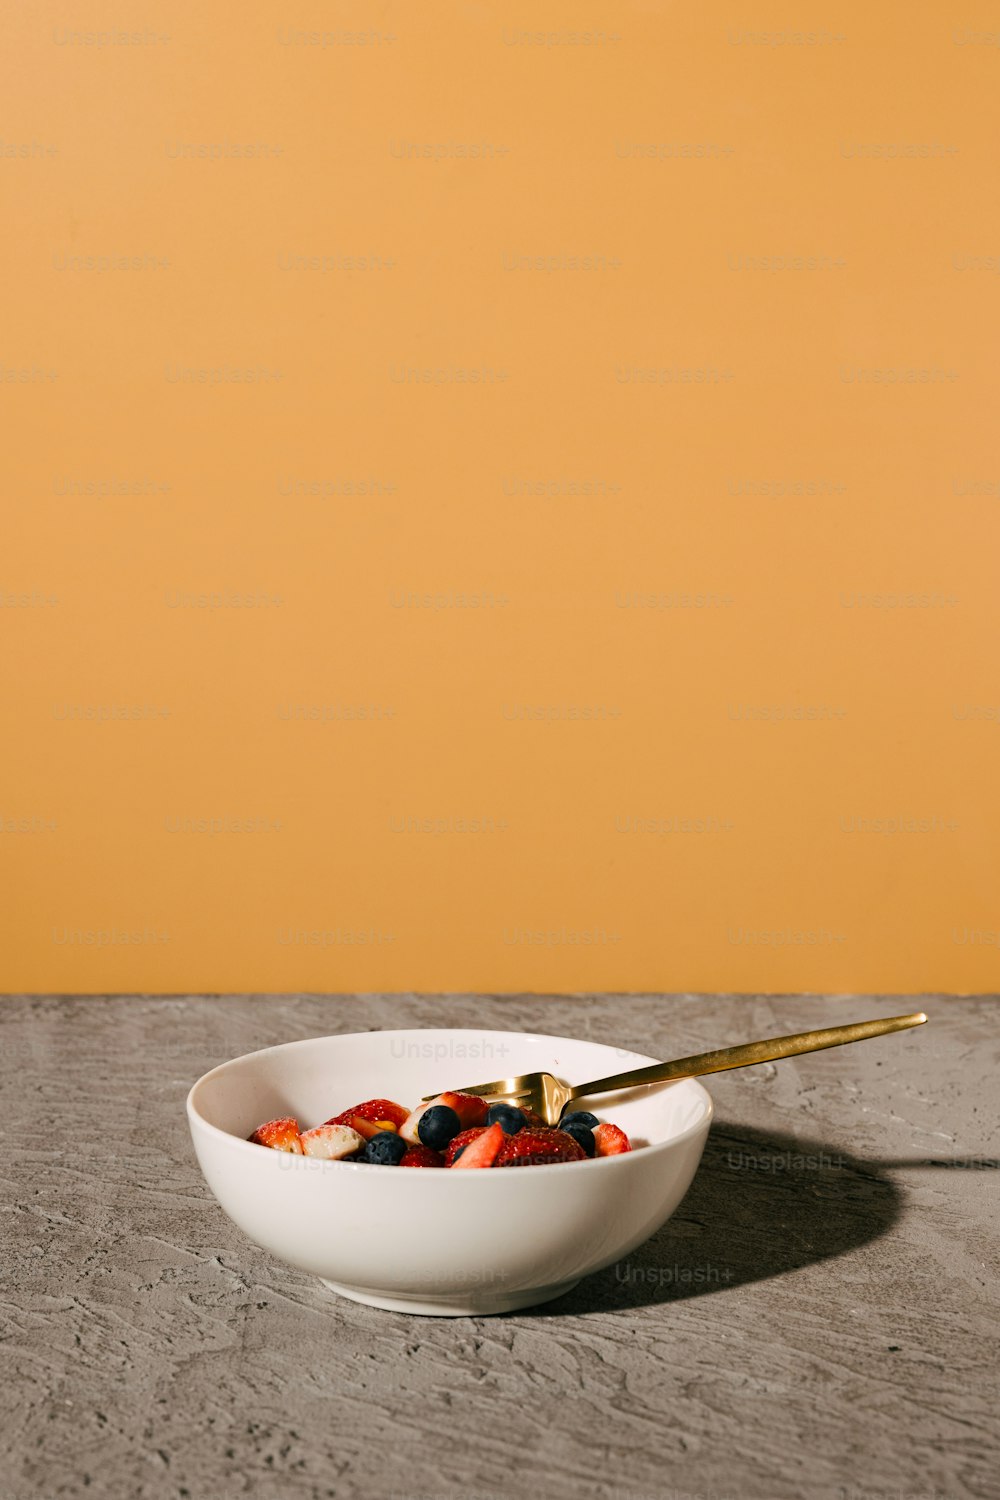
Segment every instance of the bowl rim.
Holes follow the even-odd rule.
[[[358,1037],[383,1036],[430,1037],[445,1034],[454,1037],[481,1037],[485,1034],[515,1038],[529,1038],[560,1043],[582,1043],[605,1047],[613,1044],[597,1042],[589,1038],[560,1036],[544,1032],[518,1031],[501,1032],[487,1028],[400,1028],[382,1031],[376,1030],[324,1034],[272,1045],[228,1059],[207,1071],[193,1083],[186,1096],[185,1109],[192,1133],[195,1125],[213,1137],[258,1156],[262,1149],[259,1145],[212,1124],[198,1109],[194,1098],[201,1086],[236,1063],[268,1054],[311,1045],[318,1041],[350,1040]],[[651,1142],[633,1152],[624,1153],[626,1158],[648,1159],[653,1154],[667,1151],[710,1129],[714,1116],[714,1099],[697,1077],[686,1077],[672,1082],[694,1086],[704,1112],[694,1123],[663,1141]],[[331,1161],[320,1158],[309,1158],[312,1169],[334,1171],[342,1179],[345,1166],[353,1173],[386,1175],[384,1168],[372,1163]],[[592,1169],[606,1168],[617,1160],[615,1155],[571,1164]],[[548,1163],[533,1170],[556,1171],[569,1163]],[[628,1052],[628,1056],[652,1063],[660,1060],[641,1053]],[[484,1173],[460,1172],[459,1179],[476,1178]],[[672,1083],[645,1085],[649,1088],[668,1088]]]

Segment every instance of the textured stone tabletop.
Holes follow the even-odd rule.
[[[567,1500],[919,1500],[998,1496],[997,1158],[1000,1154],[997,1007],[995,999],[671,997],[260,997],[14,998],[0,1001],[3,1214],[0,1265],[0,1500],[76,1497],[307,1498],[311,1500],[493,1500],[512,1496]],[[916,1032],[712,1078],[717,1114],[702,1166],[678,1214],[633,1257],[540,1309],[493,1319],[417,1319],[350,1304],[251,1245],[214,1204],[194,1162],[182,1106],[190,1082],[215,1063],[268,1044],[337,1031],[447,1024],[554,1031],[668,1057],[731,1042],[924,1007],[932,1024]]]

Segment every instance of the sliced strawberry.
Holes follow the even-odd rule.
[[[606,1122],[598,1125],[594,1128],[595,1156],[600,1157],[623,1154],[632,1150],[631,1143],[626,1133],[612,1123]]]
[[[364,1142],[360,1133],[346,1125],[324,1124],[303,1133],[301,1137],[302,1150],[306,1156],[329,1160],[341,1160],[350,1157],[362,1147]]]
[[[356,1113],[347,1112],[336,1121],[327,1123],[346,1126],[352,1129],[364,1140],[372,1139],[376,1135],[387,1131],[396,1133],[396,1126],[390,1122],[369,1120]]]
[[[258,1127],[249,1138],[251,1142],[277,1150],[295,1154],[304,1154],[297,1121],[289,1116],[271,1120]]]
[[[458,1116],[463,1130],[485,1123],[488,1110],[488,1101],[478,1096],[450,1092],[446,1092],[438,1096],[433,1102],[439,1105],[444,1105],[453,1109]]]
[[[351,1117],[358,1117],[363,1120],[377,1123],[380,1129],[391,1127],[399,1129],[410,1113],[405,1107],[386,1099],[373,1099],[352,1107],[326,1122],[332,1124],[349,1124]]]
[[[420,1105],[409,1114],[399,1128],[399,1136],[409,1144],[414,1146],[420,1144],[418,1129],[420,1120],[433,1101],[429,1101]]]
[[[458,1159],[453,1161],[453,1170],[466,1168],[492,1168],[504,1141],[508,1140],[499,1121],[480,1132],[465,1148]]]
[[[464,1147],[484,1133],[485,1126],[477,1126],[461,1132],[449,1143],[444,1153],[445,1165],[449,1167],[453,1165],[456,1155]]]
[[[420,1144],[409,1147],[399,1163],[400,1167],[431,1168],[444,1167],[446,1163],[440,1153]]]
[[[585,1151],[571,1136],[561,1131],[526,1127],[513,1136],[505,1136],[496,1163],[496,1167],[509,1167],[579,1161],[587,1159]]]

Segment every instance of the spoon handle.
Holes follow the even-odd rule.
[[[924,1024],[927,1020],[926,1014],[920,1012],[906,1015],[851,1024],[761,1040],[743,1045],[720,1049],[624,1072],[572,1087],[570,1097],[575,1098],[630,1087],[714,1073],[872,1038]]]

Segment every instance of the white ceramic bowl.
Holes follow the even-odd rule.
[[[677,1207],[697,1170],[712,1116],[711,1096],[693,1079],[574,1102],[622,1125],[636,1148],[622,1156],[517,1169],[458,1172],[430,1169],[402,1170],[357,1163],[327,1162],[262,1148],[245,1139],[262,1121],[291,1114],[304,1129],[370,1097],[386,1097],[412,1107],[426,1094],[531,1070],[547,1070],[569,1082],[596,1078],[657,1060],[592,1042],[543,1035],[469,1030],[409,1030],[337,1035],[279,1045],[229,1061],[204,1075],[188,1094],[187,1113],[197,1158],[206,1180],[226,1213],[249,1237],[285,1262],[319,1276],[331,1289],[359,1302],[412,1314],[459,1315],[507,1312],[549,1300],[569,1291],[582,1277],[618,1261],[651,1236]]]

